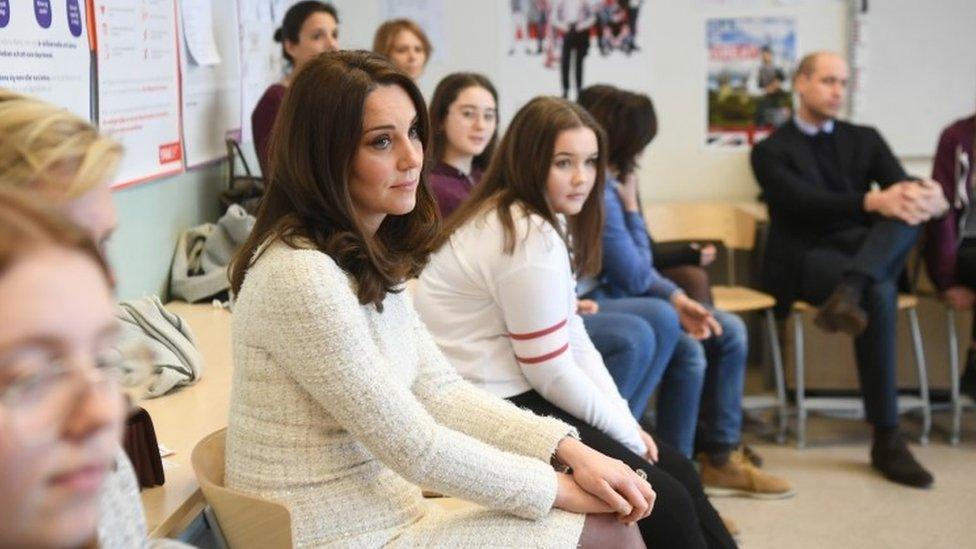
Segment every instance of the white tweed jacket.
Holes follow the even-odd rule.
[[[300,547],[337,545],[374,546],[393,545],[575,547],[583,526],[583,516],[552,509],[557,482],[549,461],[560,439],[576,435],[573,428],[556,419],[538,417],[464,382],[440,353],[403,292],[387,295],[382,312],[357,302],[353,280],[326,254],[310,249],[293,249],[277,241],[270,245],[250,269],[237,300],[233,317],[234,374],[227,440],[226,485],[285,503],[291,510],[294,543]],[[421,494],[421,486],[473,503],[452,512],[425,502]]]

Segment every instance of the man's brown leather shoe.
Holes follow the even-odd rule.
[[[855,337],[861,335],[867,327],[868,317],[866,312],[859,304],[859,297],[853,289],[841,283],[837,288],[820,308],[814,320],[815,325],[832,334],[839,331]]]

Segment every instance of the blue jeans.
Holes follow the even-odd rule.
[[[644,404],[659,384],[657,404],[657,436],[673,445],[686,457],[691,455],[698,415],[701,393],[704,382],[706,365],[704,352],[701,346],[682,331],[676,311],[671,304],[664,300],[650,297],[632,297],[612,298],[606,297],[598,290],[595,297],[600,306],[601,311],[630,314],[639,317],[655,330],[659,346],[670,352],[662,353],[660,348],[655,359],[658,373],[644,400]]]
[[[655,371],[655,363],[651,360],[657,355],[658,345],[655,333],[648,324],[641,319],[632,315],[617,313],[606,313],[601,311],[595,314],[586,314],[581,316],[588,335],[603,359],[606,367],[622,396],[628,401],[632,413],[637,417],[641,416],[661,374]]]
[[[691,457],[695,446],[696,428],[701,420],[702,434],[699,443],[701,450],[718,451],[734,447],[740,442],[741,424],[741,406],[747,350],[747,337],[744,322],[735,315],[713,310],[716,320],[723,326],[723,335],[699,343],[682,331],[677,321],[677,315],[672,306],[664,300],[647,297],[607,298],[599,290],[587,296],[596,299],[602,312],[627,313],[641,317],[652,327],[662,326],[654,331],[659,338],[658,356],[666,361],[660,381],[657,405],[657,436],[676,447],[687,457]],[[670,357],[662,357],[660,347],[664,338],[672,339],[674,350]]]
[[[699,418],[701,434],[698,444],[699,450],[712,453],[734,449],[740,442],[742,419],[742,402],[744,387],[745,368],[748,350],[747,333],[745,325],[741,318],[734,314],[713,310],[713,314],[723,329],[723,334],[695,344],[704,348],[707,364]]]

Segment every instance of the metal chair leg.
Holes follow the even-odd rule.
[[[785,442],[788,418],[786,390],[781,349],[775,320],[772,309],[766,309],[765,314],[767,332],[771,349],[778,403],[778,424],[777,443],[782,444]]]
[[[931,406],[926,365],[924,355],[923,345],[917,312],[917,308],[911,308],[907,310],[909,320],[914,357],[917,373],[920,395],[923,402],[923,428],[919,440],[922,445],[928,444],[931,427]]]
[[[951,406],[952,408],[952,427],[950,435],[950,445],[957,445],[960,440],[962,407],[960,397],[959,374],[959,356],[958,335],[956,326],[955,311],[947,306],[946,311],[946,328],[948,336],[948,347],[950,370]]]
[[[801,313],[796,312],[793,314],[794,324],[794,346],[795,356],[794,360],[795,372],[795,385],[797,413],[797,449],[804,449],[806,440],[805,433],[807,414],[805,406],[804,359],[804,333],[802,324],[803,320]]]

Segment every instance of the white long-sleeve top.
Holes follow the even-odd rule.
[[[533,389],[550,402],[642,455],[647,449],[639,435],[639,428],[586,332],[576,309],[575,282],[566,245],[556,230],[540,216],[527,214],[519,204],[512,208],[516,229],[516,247],[511,255],[504,251],[505,235],[496,210],[492,208],[456,230],[448,242],[432,256],[418,283],[414,304],[441,350],[464,378],[505,399]]]

